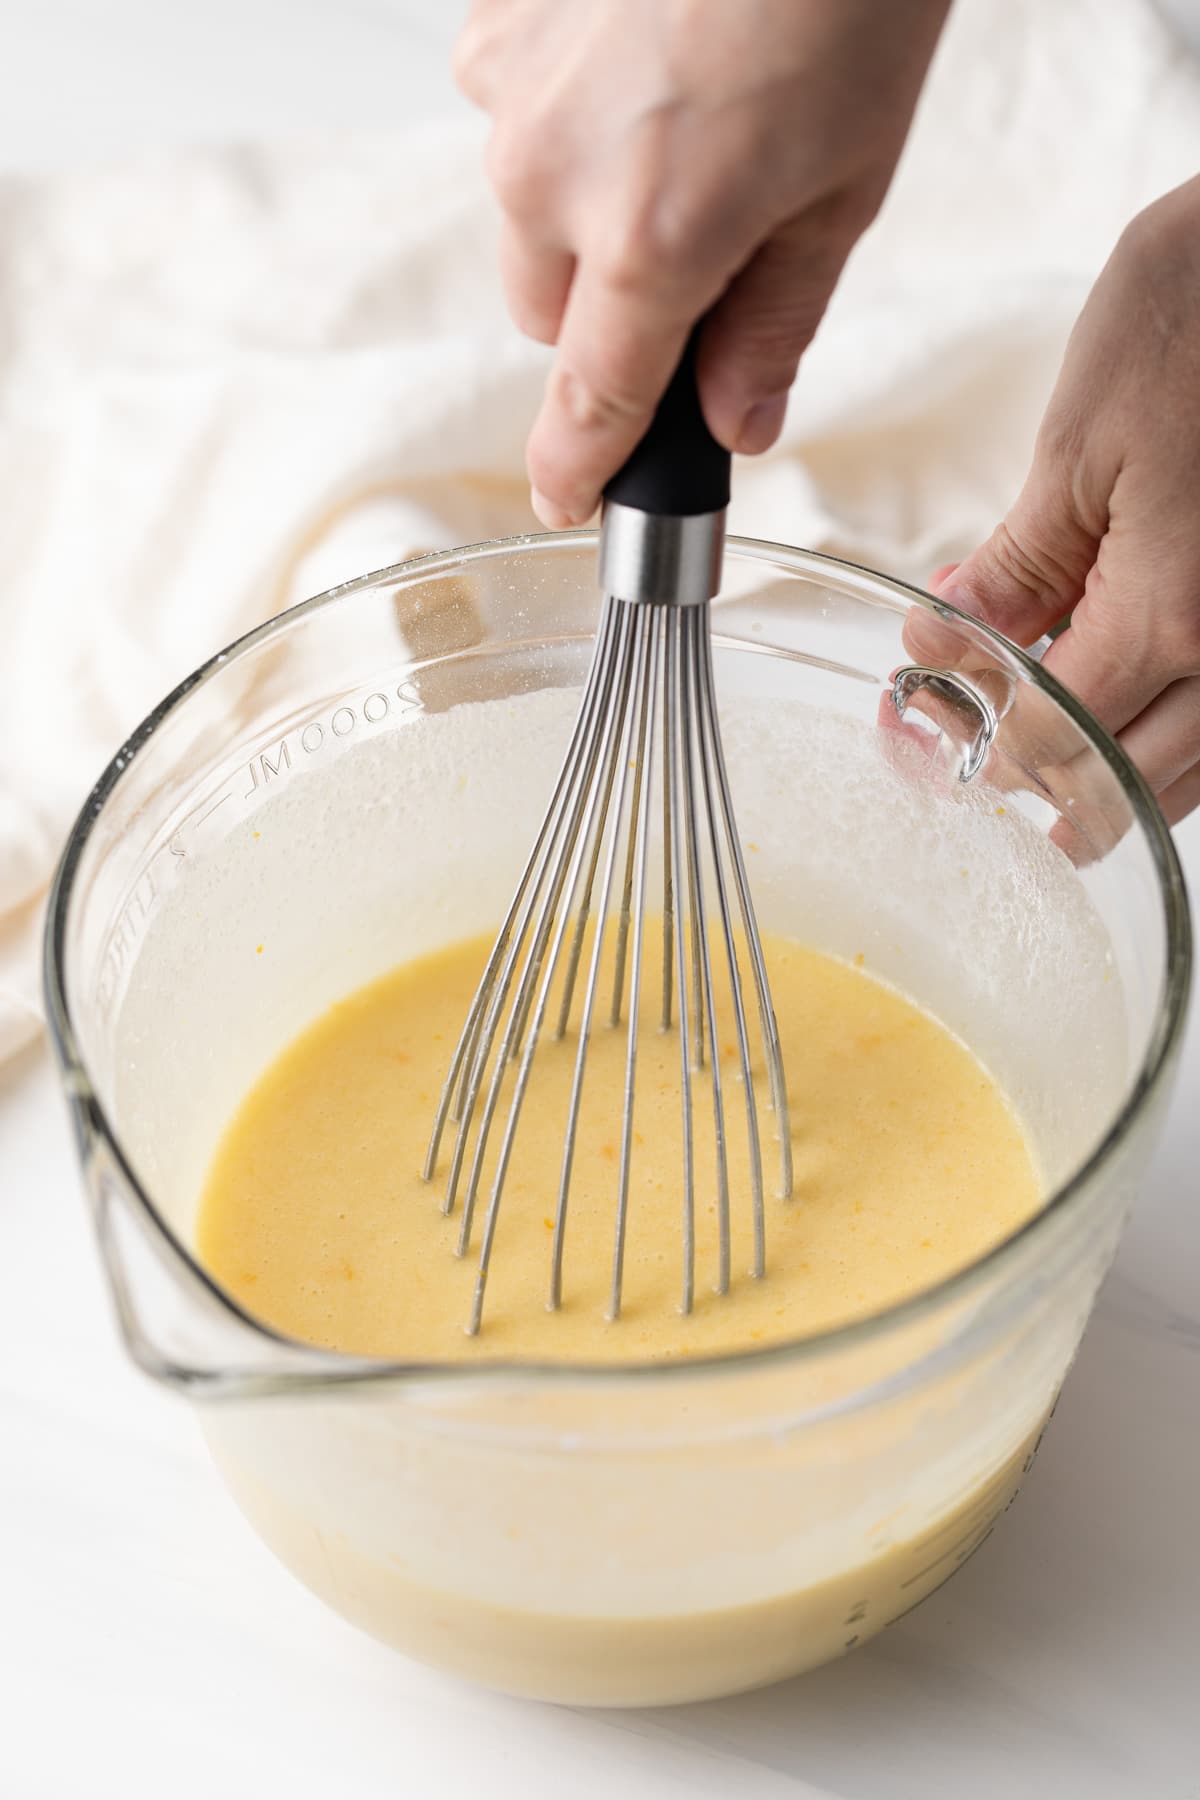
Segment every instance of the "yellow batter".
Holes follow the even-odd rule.
[[[249,1311],[294,1337],[351,1352],[411,1359],[525,1356],[548,1361],[637,1361],[765,1346],[877,1311],[966,1264],[1028,1217],[1042,1197],[1030,1151],[1004,1097],[966,1047],[908,1001],[861,970],[777,937],[764,944],[786,1062],[796,1178],[790,1202],[777,1198],[778,1155],[760,1065],[755,1066],[767,1161],[767,1279],[752,1280],[745,1113],[731,1020],[724,1012],[717,1031],[728,1122],[733,1239],[733,1291],[718,1298],[712,1113],[707,1076],[696,1076],[697,1250],[695,1311],[680,1316],[681,1196],[678,1037],[658,1030],[660,929],[648,928],[622,1317],[607,1321],[626,1033],[599,1022],[593,1033],[566,1235],[564,1305],[547,1311],[551,1239],[575,1036],[541,1041],[504,1194],[481,1335],[465,1335],[476,1260],[453,1255],[459,1222],[440,1213],[441,1183],[428,1187],[418,1176],[445,1069],[490,944],[479,938],[401,968],[336,1005],[281,1056],[246,1099],[215,1156],[199,1216],[198,1245],[203,1262]],[[487,1188],[483,1187],[473,1242],[477,1251]]]
[[[765,1346],[881,1309],[968,1262],[1037,1208],[1040,1184],[1016,1117],[971,1053],[932,1019],[863,971],[776,937],[765,946],[786,1060],[795,1164],[795,1193],[781,1202],[773,1115],[764,1114],[768,1175],[766,1279],[752,1280],[745,1115],[728,1007],[716,1033],[728,1117],[733,1226],[732,1293],[716,1297],[717,1221],[709,1073],[696,1081],[697,1306],[680,1316],[681,1190],[678,1036],[658,1031],[660,928],[648,930],[623,1312],[607,1320],[626,1032],[595,1025],[566,1234],[564,1306],[547,1311],[551,1229],[576,1038],[540,1043],[503,1201],[482,1333],[465,1336],[476,1262],[453,1255],[459,1220],[439,1211],[450,1140],[435,1187],[418,1177],[442,1080],[489,945],[481,938],[400,969],[343,1001],[302,1035],[261,1078],[229,1128],[211,1169],[197,1230],[203,1262],[246,1308],[294,1337],[350,1351],[417,1360],[505,1357],[625,1363]],[[511,1691],[580,1704],[642,1704],[702,1698],[794,1674],[862,1642],[940,1583],[979,1545],[1018,1485],[1051,1394],[1031,1393],[999,1431],[957,1413],[956,1373],[860,1415],[854,1409],[802,1431],[741,1430],[745,1405],[786,1417],[794,1386],[783,1368],[766,1396],[754,1381],[686,1391],[666,1422],[661,1393],[613,1391],[605,1383],[461,1397],[450,1431],[384,1384],[272,1417],[268,1434],[254,1406],[212,1408],[205,1429],[234,1495],[281,1559],[343,1614],[396,1647]],[[685,1420],[697,1439],[668,1442]],[[638,1405],[653,1429],[640,1439]]]
[[[529,1531],[531,1471],[526,1463],[516,1504],[492,1501],[487,1511],[499,1510],[497,1529],[482,1541],[478,1515],[462,1537],[455,1581],[434,1585],[423,1569],[423,1544],[397,1536],[394,1550],[366,1555],[344,1531],[324,1527],[253,1477],[244,1458],[215,1451],[227,1483],[243,1511],[287,1567],[347,1619],[395,1648],[463,1676],[525,1697],[586,1706],[662,1706],[722,1696],[803,1673],[867,1641],[942,1585],[986,1540],[1032,1463],[1040,1435],[1036,1430],[997,1466],[982,1472],[966,1498],[955,1497],[937,1520],[908,1533],[885,1513],[865,1559],[753,1603],[713,1605],[707,1598],[713,1560],[698,1555],[691,1566],[692,1605],[648,1603],[623,1572],[610,1575],[608,1605],[586,1609],[573,1602],[573,1582],[565,1582],[557,1606],[513,1600],[501,1604],[482,1592],[504,1543],[529,1539],[532,1564],[520,1586],[529,1586],[546,1536]],[[586,1490],[549,1528],[553,1539],[578,1535],[584,1556],[598,1560]],[[764,1530],[761,1470],[748,1462],[738,1488],[758,1534]],[[453,1510],[458,1483],[453,1472],[431,1466],[440,1507]],[[798,1470],[791,1511],[802,1535],[805,1473]],[[627,1486],[654,1482],[654,1468],[634,1462],[625,1470]],[[776,1556],[785,1567],[790,1545],[782,1534]],[[742,1543],[745,1533],[736,1526],[722,1535]],[[695,1487],[678,1496],[696,1506]],[[779,1522],[767,1523],[769,1545]]]

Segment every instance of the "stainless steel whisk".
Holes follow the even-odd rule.
[[[727,1293],[731,1276],[727,1101],[717,1047],[715,958],[724,961],[731,996],[748,1145],[755,1277],[765,1274],[763,1137],[752,1073],[750,1035],[737,940],[738,920],[750,967],[780,1154],[780,1194],[792,1192],[791,1144],[779,1038],[721,744],[714,682],[709,601],[719,590],[731,461],[704,424],[696,386],[693,340],[642,443],[606,490],[598,565],[604,603],[581,706],[553,795],[473,1000],[444,1085],[422,1174],[432,1181],[446,1123],[456,1125],[443,1205],[447,1214],[462,1200],[458,1255],[469,1251],[487,1154],[508,1076],[512,1084],[485,1211],[468,1333],[480,1328],[502,1197],[535,1053],[545,1030],[555,976],[562,966],[562,985],[551,1028],[560,1040],[568,1030],[586,957],[552,1238],[548,1306],[560,1305],[568,1205],[590,1038],[599,1005],[616,1028],[625,1012],[627,1045],[617,1180],[609,1318],[620,1314],[631,1172],[644,934],[655,780],[661,791],[663,890],[662,1030],[677,1026],[680,1050],[682,1205],[682,1312],[692,1309],[695,1283],[694,1083],[711,1083],[718,1240],[717,1293]],[[611,996],[598,994],[605,926],[615,909],[615,970]]]

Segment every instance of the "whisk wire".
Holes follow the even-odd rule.
[[[672,1024],[675,881],[671,849],[673,826],[672,801],[672,784],[665,769],[662,784],[663,814],[663,855],[662,990],[661,1029],[665,1032],[670,1030]],[[668,714],[669,698],[674,677],[672,655],[677,640],[671,630],[665,630],[664,739],[670,752],[672,721]]]
[[[682,1279],[681,1313],[691,1314],[694,1298],[695,1264],[695,1183],[690,1019],[685,938],[681,922],[674,934],[677,980],[680,1062],[682,1149]],[[682,703],[682,657],[678,631],[667,631],[666,680],[664,691],[664,732],[666,759],[664,786],[668,799],[665,816],[669,826],[664,846],[668,890],[675,896],[683,895],[684,857],[682,842],[682,782],[681,765],[683,740],[680,722]]]
[[[628,931],[628,895],[637,894],[632,913],[632,947],[629,975],[628,1026],[617,1205],[609,1320],[616,1320],[620,1313],[624,1265],[632,1150],[638,1040],[640,1025],[640,990],[645,914],[644,906],[649,825],[651,811],[649,782],[643,778],[643,764],[652,761],[657,707],[649,704],[650,696],[657,694],[660,677],[660,621],[665,609],[654,606],[641,608],[647,627],[641,648],[648,649],[649,673],[643,687],[638,746],[639,752],[631,806],[627,887],[622,900],[621,929]],[[623,971],[618,974],[613,997],[613,1025],[619,1021]]]
[[[634,783],[631,805],[631,826],[627,847],[623,885],[616,934],[610,1023],[615,1026],[620,1022],[635,873],[636,839],[632,821],[640,815],[643,778],[646,766],[648,718],[654,683],[648,680],[641,688],[637,745],[633,762]],[[648,608],[647,621],[657,627],[657,608]]]
[[[752,1275],[762,1277],[765,1267],[765,1226],[762,1161],[757,1112],[741,978],[725,872],[719,844],[717,816],[714,805],[715,771],[720,762],[720,752],[714,738],[716,727],[711,705],[697,708],[699,761],[717,902],[727,962],[742,1085],[746,1108],[754,1246]],[[691,633],[697,688],[703,690],[705,682],[705,655],[709,635],[707,630]],[[721,1238],[723,1279],[728,1283],[728,1196],[726,1187]],[[718,1053],[714,1036],[712,1056],[714,1072],[718,1066]]]
[[[588,1051],[592,1037],[592,1020],[599,981],[599,965],[604,944],[603,924],[608,908],[621,842],[619,827],[624,809],[624,789],[630,773],[630,741],[633,710],[631,706],[626,709],[621,737],[617,743],[617,759],[621,765],[612,831],[608,837],[608,847],[601,884],[601,911],[592,947],[579,1024],[579,1037],[567,1111],[567,1128],[563,1134],[563,1154],[554,1219],[554,1237],[551,1254],[551,1311],[560,1306],[563,1293],[563,1248],[572,1175]],[[658,625],[653,619],[640,619],[639,654],[644,648],[644,634],[647,625]],[[603,838],[603,818],[596,833],[597,845]],[[622,605],[622,601],[612,601],[612,605]]]
[[[595,730],[564,809],[553,872],[541,900],[525,966],[520,975],[509,1021],[501,1038],[477,1138],[465,1203],[459,1254],[464,1254],[469,1244],[471,1218],[493,1118],[508,1063],[524,1023],[529,1000],[540,971],[564,888],[568,897],[578,874],[577,846],[587,842],[579,836],[585,812],[590,820],[597,808],[601,791],[593,785],[594,770],[610,746],[626,713],[630,689],[634,631],[629,608],[617,614],[616,651],[610,665],[602,673],[601,723]],[[479,1075],[482,1079],[495,1027],[479,1052]],[[506,984],[503,979],[497,997],[497,1011],[502,1010]],[[514,966],[522,944],[519,937],[512,944]]]
[[[508,947],[513,925],[522,909],[535,872],[543,866],[563,798],[570,784],[600,705],[597,676],[608,657],[614,623],[613,611],[606,607],[595,641],[581,705],[557,781],[533,846],[475,992],[444,1083],[423,1170],[423,1179],[432,1181],[446,1121],[462,1122],[467,1078],[475,1064],[480,1028],[502,960]],[[449,1184],[443,1211],[449,1213],[453,1206],[453,1186]]]
[[[690,627],[686,616],[680,619],[681,646],[680,669],[680,728],[683,746],[683,799],[685,810],[684,840],[689,911],[692,988],[692,1056],[695,1070],[702,1070],[705,1062],[705,1009],[703,995],[703,961],[701,948],[702,912],[697,912],[696,895],[702,893],[699,863],[699,845],[695,829],[695,808],[693,790],[693,739],[692,716],[694,704],[694,692],[689,644]],[[708,610],[706,605],[703,609],[706,619]]]
[[[742,848],[735,820],[726,765],[720,745],[719,726],[710,634],[705,632],[700,647],[705,706],[726,843],[732,867],[745,940],[753,974],[764,1046],[770,1094],[780,1152],[779,1199],[789,1199],[793,1188],[793,1157],[786,1083],[777,1022],[771,998],[761,940]],[[735,992],[740,993],[740,984],[735,983]]]
[[[683,693],[682,736],[686,748],[684,760],[684,795],[687,821],[685,839],[692,854],[689,875],[689,903],[692,919],[693,951],[699,956],[701,976],[695,1001],[707,1027],[717,1189],[718,1247],[717,1293],[728,1293],[731,1257],[728,1172],[724,1104],[705,886],[698,861],[701,838],[696,791],[695,764],[699,761],[703,730],[697,711],[698,692],[696,638],[698,631],[708,631],[707,606],[684,609],[681,624],[683,636]],[[697,1027],[697,1068],[702,1067],[699,1051],[703,1035]]]

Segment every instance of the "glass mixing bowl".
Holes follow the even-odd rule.
[[[731,541],[715,620],[717,678],[731,777],[762,922],[864,964],[927,1007],[975,1048],[1022,1113],[1051,1197],[1033,1220],[970,1267],[887,1312],[792,1344],[703,1362],[600,1369],[382,1364],[319,1351],[266,1330],[220,1290],[194,1258],[194,1212],[214,1142],[253,1078],[301,1027],[336,998],[402,960],[496,923],[532,837],[567,735],[597,612],[594,535],[575,532],[422,558],[352,583],[275,618],[181,684],[112,760],[70,836],[53,893],[47,948],[48,1011],[120,1328],[137,1364],[196,1403],[212,1451],[249,1519],[286,1564],[344,1615],[410,1653],[509,1690],[563,1701],[632,1704],[697,1699],[788,1676],[863,1641],[941,1583],[983,1539],[1021,1480],[1066,1373],[1161,1118],[1189,981],[1189,923],[1178,862],[1154,802],[1116,747],[1027,655],[922,594],[841,562],[768,544]]]

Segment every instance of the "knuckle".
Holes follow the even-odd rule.
[[[650,285],[651,273],[659,260],[652,240],[639,219],[622,223],[620,228],[609,233],[598,249],[596,265],[602,283],[616,296],[626,298],[640,294]]]
[[[678,290],[697,283],[710,288],[713,299],[752,250],[755,225],[747,199],[745,181],[728,167],[728,159],[692,155],[686,166],[682,164],[677,121],[672,108],[665,104],[642,122],[639,132],[625,143],[607,182],[608,207],[591,222],[589,232],[597,264],[615,291]]]
[[[524,129],[498,128],[491,135],[486,154],[487,174],[502,208],[513,217],[526,218],[545,200],[547,172],[538,133]]]
[[[1173,630],[1173,622],[1161,616],[1143,594],[1122,602],[1105,586],[1090,590],[1072,615],[1071,634],[1082,653],[1086,666],[1107,690],[1160,689],[1190,672],[1186,650]],[[1200,669],[1200,642],[1191,650]]]
[[[1046,473],[1077,469],[1085,457],[1088,438],[1087,423],[1079,407],[1056,395],[1050,403],[1037,435],[1035,457],[1038,468]]]
[[[872,167],[806,208],[803,223],[803,233],[809,258],[822,266],[840,268],[858,239],[878,217],[890,183],[890,173]]]
[[[699,253],[706,240],[707,209],[695,200],[651,189],[624,210],[617,222],[610,227],[597,247],[597,263],[606,285],[619,295],[676,286],[689,276],[699,259]]]
[[[483,26],[477,14],[473,14],[460,32],[453,46],[451,57],[451,71],[456,87],[470,100],[478,104],[483,104],[488,85],[486,74],[491,35]]]
[[[1190,303],[1200,271],[1200,251],[1197,241],[1194,198],[1175,189],[1134,216],[1122,231],[1111,261],[1128,295],[1143,304],[1162,327],[1175,329],[1191,323]]]
[[[624,383],[616,371],[597,371],[589,375],[573,368],[561,368],[554,373],[551,384],[552,398],[573,427],[588,433],[626,429],[645,420],[650,414],[644,398]]]
[[[683,269],[691,265],[703,236],[708,214],[700,196],[679,192],[651,192],[632,217],[629,231],[630,247],[649,268]]]
[[[1062,587],[1064,572],[1045,546],[1030,539],[1019,538],[1008,521],[1004,521],[996,528],[989,545],[990,556],[994,566],[1007,584],[1038,601]]]
[[[451,71],[456,87],[470,98],[471,94],[472,73],[475,56],[475,48],[468,26],[460,35],[453,45],[451,55]]]
[[[1176,530],[1166,521],[1155,542],[1142,547],[1136,558],[1114,559],[1104,578],[1092,581],[1076,617],[1085,628],[1090,644],[1106,652],[1116,673],[1162,684],[1200,675],[1200,571],[1188,529]]]
[[[1126,264],[1141,268],[1155,265],[1161,258],[1172,237],[1170,209],[1161,201],[1145,208],[1134,216],[1123,229],[1118,240],[1116,253]]]
[[[822,308],[815,303],[811,308],[789,312],[786,316],[758,315],[732,322],[725,348],[725,357],[743,384],[764,395],[770,395],[790,387],[796,375],[801,354],[814,335]]]
[[[1135,635],[1131,640],[1119,613],[1094,591],[1089,591],[1071,615],[1070,628],[1073,639],[1084,653],[1089,666],[1109,677],[1123,673],[1141,675],[1149,658],[1144,635],[1140,642]]]
[[[1175,677],[1200,675],[1200,591],[1191,597],[1189,604],[1172,607],[1168,612],[1163,631],[1164,649],[1171,670]]]

